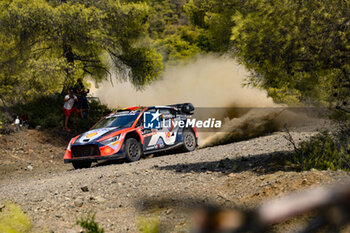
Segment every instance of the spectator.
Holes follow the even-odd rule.
[[[28,124],[28,118],[27,114],[22,114],[24,115],[21,115],[19,119],[20,119],[20,126],[24,127],[25,126]]]
[[[74,87],[74,91],[78,99],[78,106],[77,106],[81,113],[81,116],[83,119],[84,115],[84,110],[88,111],[89,109],[89,107],[87,97],[87,93],[89,93],[89,89],[85,90],[85,87],[83,83],[81,78],[80,77],[77,81],[77,82]],[[87,115],[86,116],[87,118]]]
[[[64,101],[65,102],[63,108],[65,119],[65,127],[64,125],[66,131],[70,132],[70,130],[68,127],[68,122],[69,118],[72,113],[79,113],[79,111],[78,109],[74,107],[74,103],[77,102],[78,102],[78,98],[74,95],[73,90],[70,90],[68,95],[65,96]]]
[[[15,127],[17,131],[20,129],[20,121],[18,116],[17,116],[14,123]]]

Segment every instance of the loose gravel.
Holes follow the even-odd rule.
[[[349,173],[341,171],[319,171],[297,172],[274,164],[264,163],[259,164],[260,158],[266,158],[292,149],[287,140],[283,138],[284,132],[275,132],[274,134],[236,143],[201,149],[188,153],[181,153],[157,156],[132,163],[117,162],[113,163],[100,163],[89,169],[73,170],[70,165],[63,165],[63,160],[58,160],[52,163],[47,163],[47,167],[41,169],[33,165],[33,170],[23,170],[19,173],[11,173],[0,181],[0,201],[9,200],[19,204],[26,213],[31,216],[35,224],[55,232],[81,232],[80,228],[75,224],[77,219],[89,212],[96,212],[96,221],[105,228],[105,232],[138,232],[138,223],[143,217],[156,216],[160,218],[163,231],[174,232],[183,232],[189,228],[190,221],[184,208],[190,203],[208,203],[212,202],[226,206],[255,207],[264,200],[284,195],[288,192],[307,188],[316,185],[333,183],[349,177]],[[296,142],[304,141],[316,131],[291,131]],[[245,164],[244,168],[239,168],[241,163]],[[271,170],[275,165],[276,169]],[[159,200],[168,200],[163,202]]]

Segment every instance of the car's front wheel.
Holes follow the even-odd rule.
[[[194,132],[190,129],[184,129],[183,134],[183,150],[186,152],[190,152],[195,150],[197,142],[196,143],[196,138]]]
[[[127,161],[132,162],[139,160],[142,154],[142,150],[140,142],[139,142],[134,138],[128,138],[125,143],[125,149],[126,157]]]
[[[90,161],[73,161],[72,164],[75,169],[77,169],[90,168],[92,162]]]

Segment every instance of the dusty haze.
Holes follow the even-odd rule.
[[[168,67],[161,78],[150,86],[146,87],[144,91],[138,91],[128,82],[114,84],[114,88],[107,80],[99,85],[100,89],[93,89],[93,93],[100,98],[102,102],[113,108],[143,105],[165,105],[177,103],[188,102],[193,103],[195,107],[226,107],[230,106],[243,107],[269,107],[274,106],[272,99],[266,97],[266,92],[256,89],[242,87],[242,80],[248,76],[248,72],[243,67],[239,65],[232,59],[223,57],[207,56],[201,56],[191,62]]]
[[[98,89],[92,87],[92,91],[93,95],[98,96],[102,102],[113,108],[117,108],[135,106],[166,105],[187,102],[191,102],[196,107],[222,107],[239,108],[244,107],[261,108],[258,112],[253,110],[237,115],[233,115],[223,112],[216,112],[212,114],[226,117],[224,124],[225,132],[211,133],[201,133],[200,136],[199,144],[203,146],[209,146],[256,137],[280,128],[282,124],[280,119],[276,119],[281,109],[272,109],[279,106],[272,99],[267,97],[266,92],[262,90],[242,86],[243,81],[249,74],[245,69],[234,60],[226,57],[218,57],[207,55],[198,57],[190,62],[171,66],[166,69],[161,78],[153,83],[141,91],[136,90],[129,82],[115,83],[113,88],[110,82],[106,81],[99,85]],[[269,109],[261,110],[265,107]]]

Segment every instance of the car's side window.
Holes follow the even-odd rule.
[[[144,118],[144,113],[142,113],[142,114],[138,120],[135,126],[136,127],[138,127],[143,126]]]
[[[143,113],[142,116],[141,116],[136,124],[136,128],[137,127],[143,126]]]
[[[167,120],[168,119],[172,119],[176,116],[169,110],[171,109],[160,109],[159,111],[162,115],[163,119]]]

